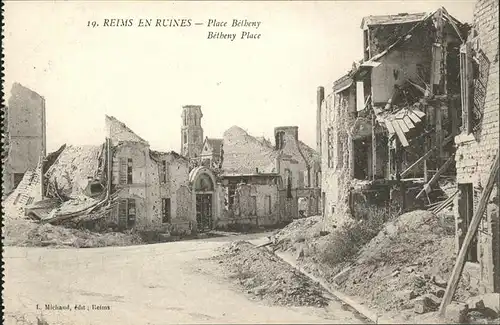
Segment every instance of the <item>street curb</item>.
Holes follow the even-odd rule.
[[[326,290],[332,295],[337,298],[344,303],[348,305],[360,314],[371,321],[376,324],[400,324],[400,322],[383,318],[378,316],[377,313],[364,306],[363,306],[348,296],[336,290],[322,279],[316,277],[303,269],[295,262],[291,256],[280,252],[273,252],[274,255],[278,257],[283,261],[291,266],[313,281],[317,282]]]

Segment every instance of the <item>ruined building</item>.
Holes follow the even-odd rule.
[[[167,233],[186,233],[196,228],[195,205],[193,198],[193,181],[190,177],[188,160],[174,152],[159,152],[151,150],[147,142],[114,117],[106,116],[106,142],[101,146],[64,146],[41,161],[32,173],[27,173],[23,179],[22,184],[4,203],[25,208],[26,215],[42,223],[61,224],[85,227],[100,230],[112,229],[117,230],[132,229],[138,231],[151,231]]]
[[[14,83],[11,90],[11,96],[6,107],[3,132],[4,132],[4,152],[2,172],[3,176],[3,192],[4,196],[9,194],[21,181],[24,175],[27,171],[36,167],[39,162],[39,158],[45,156],[46,152],[46,125],[45,100],[42,96],[18,83]]]
[[[224,133],[224,154],[221,178],[224,194],[222,214],[220,222],[228,224],[244,221],[251,224],[268,225],[289,221],[300,216],[314,215],[318,213],[320,205],[319,198],[319,155],[298,139],[298,127],[275,127],[275,147],[264,139],[255,138],[239,127],[233,126]]]
[[[499,45],[498,37],[499,29],[498,23],[499,5],[498,1],[492,0],[480,0],[475,4],[473,27],[466,40],[461,46],[460,51],[462,94],[462,115],[460,133],[453,138],[457,146],[457,151],[455,156],[458,190],[455,200],[454,209],[457,223],[457,251],[461,246],[473,215],[478,207],[479,198],[485,187],[491,171],[492,162],[498,154],[499,142],[499,91],[498,87],[499,73],[498,67]],[[466,269],[476,269],[481,292],[500,292],[500,234],[498,192],[498,178],[497,183],[492,192],[476,238],[468,251]]]
[[[331,224],[344,222],[346,217],[362,218],[378,207],[390,215],[433,203],[441,198],[442,194],[436,185],[440,177],[454,175],[453,159],[455,155],[454,139],[461,125],[459,57],[460,46],[467,34],[468,26],[457,21],[443,7],[431,13],[404,14],[366,17],[362,20],[363,50],[363,60],[354,63],[352,69],[344,76],[335,81],[331,93],[327,95],[321,107],[322,175],[322,188],[325,196],[324,211]]]

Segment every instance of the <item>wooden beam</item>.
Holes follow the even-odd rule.
[[[485,212],[490,195],[495,183],[495,181],[498,176],[499,166],[499,156],[497,151],[495,159],[492,165],[488,179],[484,190],[481,195],[479,204],[466,233],[464,241],[461,247],[451,275],[442,301],[439,310],[439,315],[444,316],[446,308],[451,302],[461,276],[469,246],[471,244],[472,240],[478,229],[481,220]]]
[[[442,142],[443,138],[442,121],[442,109],[440,105],[439,106],[435,108],[435,116],[436,120],[435,122],[436,134],[435,139],[436,137],[436,145],[438,148],[438,153],[436,156],[436,164],[437,166],[441,165],[441,161],[443,154]]]
[[[432,185],[438,180],[440,176],[448,167],[454,159],[455,155],[452,155],[441,167],[433,176],[429,182],[425,184],[423,189],[420,191],[416,197],[416,199],[420,198],[421,196],[424,192],[428,194],[430,191]]]
[[[372,114],[372,179],[374,180],[376,179],[377,167],[377,150],[376,133],[376,129],[375,131],[376,125],[376,118],[375,114]]]
[[[412,169],[421,163],[421,162],[426,160],[432,153],[432,152],[438,148],[438,146],[434,146],[433,148],[428,151],[421,157],[415,162],[405,170],[401,173],[401,177],[403,177],[404,178],[411,170]],[[447,144],[454,136],[451,135],[444,139],[444,140],[441,145],[443,146]]]

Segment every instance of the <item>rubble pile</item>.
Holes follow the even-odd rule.
[[[320,233],[323,227],[322,218],[321,216],[314,216],[306,218],[300,219],[295,220],[282,229],[274,233],[271,237],[271,239],[275,248],[285,251],[293,247],[296,243],[300,243],[306,241],[306,239],[316,238],[320,236]]]
[[[103,146],[66,146],[52,166],[48,170],[45,175],[48,180],[49,184],[57,186],[58,190],[65,195],[70,197],[79,194],[83,192],[88,183],[89,177],[92,178],[98,176],[99,167],[102,159],[101,158],[103,151]]]
[[[324,292],[320,285],[312,281],[300,273],[265,249],[256,247],[249,243],[244,241],[239,241],[231,244],[223,249],[223,255],[219,256],[215,258],[224,270],[231,272],[228,277],[237,281],[247,292],[255,297],[268,300],[275,304],[287,306],[310,306],[323,307],[328,305],[328,298],[324,297]]]
[[[445,227],[439,217],[426,211],[417,210],[402,215],[393,222],[388,222],[382,231],[363,248],[355,261],[340,279],[333,279],[343,292],[353,296],[364,297],[372,307],[378,310],[404,312],[408,315],[422,314],[437,311],[445,292],[447,281],[451,274],[456,259],[454,234],[450,231],[449,227]],[[469,283],[466,278],[462,277],[453,299],[458,302],[465,302],[473,296],[479,294],[478,289]]]
[[[85,230],[75,229],[47,224],[39,224],[29,220],[18,218],[12,219],[6,220],[3,229],[3,243],[8,246],[23,246],[27,247],[38,246],[63,247],[85,248],[94,247],[119,246],[125,246],[143,244],[139,235],[113,232],[105,233],[98,233]]]

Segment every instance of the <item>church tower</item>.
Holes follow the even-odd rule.
[[[203,115],[201,111],[201,106],[197,105],[183,105],[182,117],[181,140],[181,154],[186,157],[190,159],[199,158],[202,148],[204,139],[203,134],[203,130],[201,126],[201,119]]]

